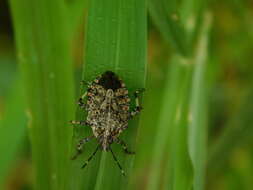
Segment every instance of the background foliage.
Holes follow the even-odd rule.
[[[177,0],[116,0],[112,2],[94,0],[90,1],[72,0],[36,0],[11,0],[0,2],[0,139],[0,189],[8,190],[53,189],[141,189],[153,190],[160,189],[183,190],[190,189],[199,190],[252,189],[253,154],[252,149],[253,77],[252,72],[253,30],[252,23],[253,9],[251,1],[227,0],[223,1]],[[123,77],[131,91],[145,86],[146,90],[142,100],[144,109],[140,117],[130,123],[130,127],[122,137],[137,153],[135,157],[125,156],[117,145],[113,147],[128,175],[123,179],[110,154],[99,153],[85,170],[80,170],[80,165],[94,149],[95,142],[88,143],[85,153],[76,161],[69,162],[77,140],[91,131],[78,127],[73,130],[67,120],[83,117],[81,112],[74,105],[78,97],[85,89],[79,85],[81,79],[90,80],[105,70],[113,70]]]

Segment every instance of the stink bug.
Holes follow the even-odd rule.
[[[91,136],[84,138],[80,140],[77,146],[77,152],[72,159],[75,159],[82,151],[84,144],[95,138],[99,144],[93,153],[87,160],[81,168],[85,168],[89,162],[95,155],[100,148],[103,151],[110,151],[113,157],[121,171],[122,174],[125,175],[125,173],[117,159],[111,148],[111,144],[114,143],[120,144],[126,154],[134,154],[134,152],[129,151],[125,142],[119,139],[119,135],[128,127],[128,121],[140,112],[142,108],[139,104],[139,99],[138,95],[145,89],[137,90],[134,92],[135,102],[135,108],[130,112],[130,100],[127,88],[123,81],[112,71],[106,71],[101,75],[91,82],[88,83],[88,88],[86,92],[79,98],[78,105],[83,109],[87,111],[87,116],[86,120],[78,121],[71,121],[72,124],[76,124],[91,127],[93,133]]]

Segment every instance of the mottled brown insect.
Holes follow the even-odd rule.
[[[109,151],[112,153],[113,157],[121,171],[123,175],[125,174],[115,155],[112,150],[110,145],[114,142],[121,145],[126,154],[134,154],[134,152],[129,151],[127,147],[125,142],[119,139],[119,135],[128,127],[128,121],[133,117],[140,112],[142,108],[139,104],[139,100],[138,97],[139,93],[143,91],[143,89],[135,91],[134,95],[135,97],[135,101],[136,107],[130,112],[130,100],[127,88],[123,82],[114,72],[110,71],[106,71],[101,75],[97,77],[94,81],[88,83],[88,88],[86,93],[80,98],[78,102],[79,106],[88,112],[86,120],[80,121],[71,121],[72,124],[77,124],[91,127],[93,135],[80,140],[77,146],[77,154],[72,158],[75,159],[82,151],[83,145],[92,139],[96,138],[98,142],[97,148],[84,164],[82,168],[84,168],[93,157],[100,147],[104,151]]]

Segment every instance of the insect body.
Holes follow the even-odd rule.
[[[72,158],[75,159],[82,151],[84,144],[94,138],[96,138],[98,142],[97,148],[84,164],[82,168],[84,168],[93,157],[100,147],[104,151],[109,151],[112,153],[113,157],[120,169],[124,176],[124,172],[121,166],[117,160],[112,150],[110,145],[114,142],[121,145],[126,154],[134,154],[134,152],[129,151],[124,141],[120,140],[119,136],[128,126],[128,121],[133,117],[140,112],[142,108],[141,108],[139,104],[138,95],[142,91],[138,90],[134,92],[136,107],[130,112],[130,99],[125,85],[121,79],[112,71],[107,71],[99,76],[93,81],[88,84],[88,88],[86,93],[79,99],[78,104],[84,109],[88,112],[86,120],[82,121],[71,121],[72,124],[78,124],[88,126],[92,128],[93,135],[80,140],[77,146],[77,154]],[[87,99],[85,103],[83,102]]]

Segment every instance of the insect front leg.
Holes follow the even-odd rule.
[[[128,150],[126,143],[122,140],[118,138],[117,137],[115,141],[116,143],[121,145],[123,149],[126,154],[135,154],[135,152],[131,151]]]
[[[77,152],[76,153],[71,159],[73,160],[77,158],[82,152],[84,144],[88,142],[94,138],[94,135],[87,137],[80,140],[76,147]]]
[[[78,103],[78,105],[83,109],[87,108],[86,107],[86,103],[84,103],[84,100],[87,95],[87,92],[86,92],[79,98]]]
[[[84,80],[83,80],[79,83],[82,85],[88,86],[91,85],[91,82],[88,82]]]
[[[140,101],[139,102],[139,97],[140,93],[144,92],[146,90],[143,88],[138,90],[137,89],[134,93],[135,101],[135,107],[133,111],[131,111],[130,116],[131,118],[138,114],[142,109],[142,108],[139,103]]]

